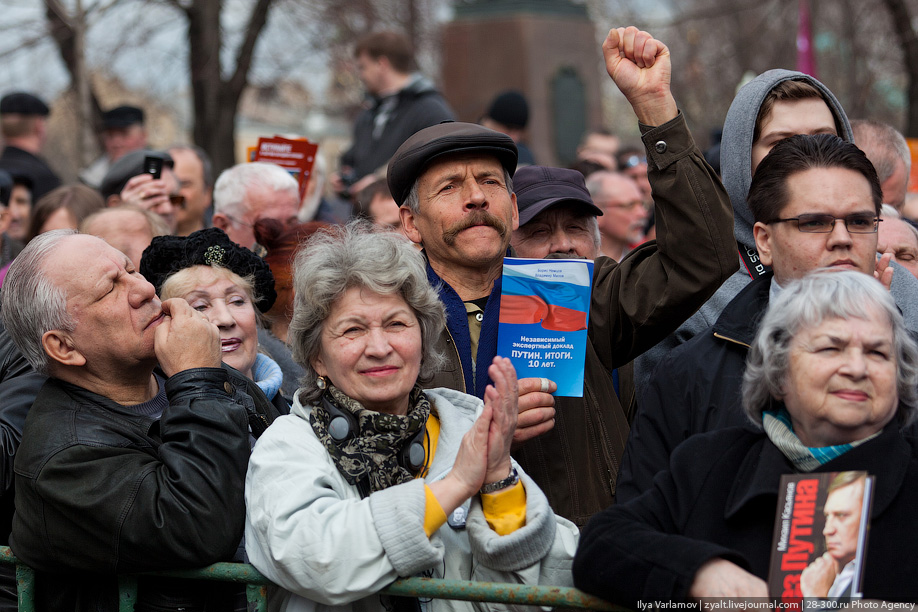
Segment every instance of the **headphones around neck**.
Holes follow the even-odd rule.
[[[328,428],[329,434],[336,444],[343,444],[357,435],[358,426],[356,418],[352,413],[338,408],[323,394],[321,398],[322,406],[330,416]],[[426,427],[422,427],[398,452],[397,459],[399,465],[415,476],[425,467],[426,455],[423,444],[424,437],[426,433]]]

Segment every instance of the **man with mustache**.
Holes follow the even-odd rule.
[[[554,510],[580,525],[614,500],[616,471],[629,427],[613,390],[613,370],[672,331],[736,269],[729,199],[687,132],[669,88],[670,62],[668,48],[645,32],[623,27],[611,31],[603,46],[608,72],[633,106],[647,144],[652,179],[661,193],[655,199],[664,230],[659,250],[653,244],[638,249],[620,264],[604,256],[596,259],[587,356],[588,383],[584,399],[561,399],[556,413],[553,381],[528,377],[519,381],[520,411],[515,454],[547,494]],[[399,205],[403,227],[411,240],[422,245],[428,260],[428,276],[446,306],[448,330],[437,341],[449,362],[428,386],[444,386],[481,396],[489,382],[485,366],[495,356],[502,266],[514,229],[551,204],[548,197],[529,198],[534,193],[524,180],[514,194],[512,176],[517,164],[516,147],[509,137],[473,124],[448,123],[421,130],[405,142],[389,164],[388,183]],[[536,169],[535,189],[547,194],[557,186],[556,169]],[[668,247],[680,237],[690,235],[693,247],[676,255]],[[594,207],[580,177],[580,198]],[[599,241],[579,255],[597,257]]]
[[[161,302],[125,254],[96,237],[59,229],[34,238],[10,267],[2,291],[2,319],[14,343],[35,371],[49,376],[29,410],[15,462],[15,512],[10,543],[16,557],[37,571],[36,610],[118,610],[117,574],[197,567],[232,558],[241,540],[245,513],[243,489],[252,435],[258,436],[277,415],[260,390],[232,368],[222,367],[218,329],[180,298]],[[233,590],[155,577],[139,578],[139,602],[145,610],[224,609]]]

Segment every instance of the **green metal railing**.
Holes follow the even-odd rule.
[[[446,599],[511,604],[519,604],[607,611],[626,610],[586,594],[574,588],[524,585],[503,583],[462,581],[412,577],[397,580],[382,591],[390,595],[440,599]],[[270,582],[250,564],[217,563],[210,566],[195,570],[150,572],[151,575],[164,576],[198,580],[208,580],[241,583],[245,583],[248,601],[254,604],[256,612],[264,612],[266,608],[266,589]],[[19,598],[19,612],[34,612],[35,575],[33,570],[18,562],[9,547],[0,547],[0,563],[15,564]],[[119,577],[119,612],[133,612],[137,596],[137,575],[127,575]]]

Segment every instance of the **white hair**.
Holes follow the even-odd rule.
[[[889,291],[871,275],[853,271],[839,271],[823,269],[813,272],[789,284],[769,306],[762,320],[747,357],[742,387],[742,403],[747,416],[755,424],[761,426],[763,411],[782,395],[789,372],[792,339],[803,330],[813,328],[831,318],[872,320],[879,317],[889,324],[892,331],[897,372],[897,389],[899,401],[897,416],[902,427],[912,424],[918,414],[918,347],[905,326],[904,320]]]
[[[243,216],[246,212],[244,207],[247,192],[254,188],[270,189],[276,192],[288,192],[299,200],[298,182],[286,170],[275,164],[263,162],[251,162],[238,164],[222,172],[215,183],[213,197],[215,214],[221,214],[237,218]]]
[[[14,343],[32,367],[40,373],[48,375],[49,361],[42,343],[44,333],[51,330],[74,331],[76,322],[67,311],[67,297],[64,291],[51,282],[44,267],[47,257],[67,238],[79,233],[74,230],[65,229],[46,232],[34,237],[12,263],[5,278],[2,292],[2,316],[4,324]]]
[[[885,203],[881,205],[880,217],[884,218],[901,219],[901,215],[897,209],[891,205]]]
[[[855,143],[867,156],[875,167],[881,184],[891,177],[896,168],[896,161],[901,161],[905,166],[906,176],[910,174],[911,164],[911,154],[906,140],[900,132],[888,124],[873,120],[852,120],[851,125]]]

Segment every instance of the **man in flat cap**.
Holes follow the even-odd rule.
[[[95,188],[99,188],[106,174],[115,162],[127,154],[147,147],[147,134],[144,124],[145,115],[143,110],[137,107],[124,105],[103,112],[103,126],[102,139],[105,153],[80,173],[80,180],[86,184]]]
[[[124,155],[109,169],[98,189],[109,208],[125,204],[137,207],[155,213],[160,216],[168,228],[168,233],[174,234],[177,226],[177,214],[184,206],[184,197],[180,192],[180,185],[173,171],[174,162],[169,154],[161,151],[139,150]],[[162,159],[161,173],[160,178],[155,178],[147,172],[145,161],[149,156]]]
[[[631,104],[639,120],[655,183],[662,192],[655,202],[663,231],[659,250],[652,244],[637,249],[620,264],[606,256],[596,259],[590,316],[585,399],[556,401],[549,393],[558,387],[548,379],[526,378],[519,380],[520,410],[515,455],[547,494],[555,511],[583,526],[591,515],[613,502],[618,459],[627,437],[628,425],[617,398],[613,400],[613,371],[662,338],[707,299],[736,268],[729,199],[688,132],[669,89],[670,61],[667,46],[635,28],[611,30],[603,46],[608,72]],[[479,126],[455,123],[426,128],[406,141],[389,164],[388,180],[408,236],[425,248],[429,280],[437,285],[448,312],[448,331],[438,341],[449,361],[430,385],[455,388],[481,397],[489,381],[485,366],[495,356],[502,262],[522,216],[532,223],[541,198],[529,199],[528,189],[519,189],[527,205],[520,211],[511,180],[516,164],[516,149],[511,138]],[[598,212],[581,182],[562,172],[533,169],[536,184],[544,179],[546,191],[563,181],[561,201],[578,201],[586,211]],[[555,252],[595,257],[599,244],[538,250],[542,256]],[[692,245],[675,256],[669,244],[681,238]]]
[[[33,200],[36,201],[48,192],[61,185],[61,180],[40,155],[47,137],[47,118],[50,112],[48,107],[40,98],[25,92],[14,92],[0,98],[0,132],[6,145],[0,156],[0,167],[11,174],[28,177],[33,183]]]

